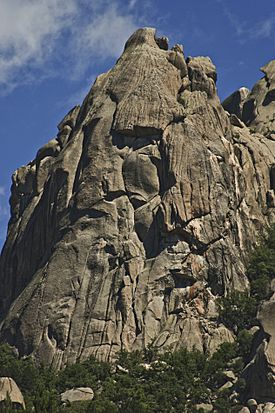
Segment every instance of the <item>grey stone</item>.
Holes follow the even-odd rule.
[[[261,69],[264,74],[264,76],[252,89],[245,100],[243,106],[242,120],[254,131],[261,133],[270,139],[273,139],[275,127],[275,60],[272,60]]]
[[[223,375],[229,380],[234,383],[235,382],[237,381],[237,378],[234,372],[230,370],[225,370],[227,371],[223,371]]]
[[[78,388],[74,388],[67,390],[61,394],[61,401],[64,403],[72,403],[82,401],[86,401],[93,400],[94,396],[94,394],[93,390],[89,387],[76,387]]]
[[[198,90],[199,91],[203,91],[207,93],[208,97],[212,98],[216,96],[216,86],[217,75],[216,68],[209,57],[204,57],[201,56],[197,57],[187,57],[188,72],[191,83],[191,90],[194,91]]]
[[[195,409],[198,411],[203,411],[205,413],[214,411],[213,410],[213,405],[208,403],[202,403],[195,405]]]
[[[221,392],[222,392],[226,390],[231,389],[233,387],[233,383],[230,381],[227,382],[220,387],[219,387],[218,391]]]
[[[247,406],[250,407],[254,407],[252,406],[256,407],[258,403],[257,402],[255,399],[251,399],[247,400]]]
[[[116,368],[117,371],[120,372],[127,374],[129,373],[129,370],[125,368],[120,365],[117,365]]]
[[[265,403],[262,407],[262,409],[263,413],[274,413],[275,411],[275,404],[271,402],[267,402],[269,403]]]

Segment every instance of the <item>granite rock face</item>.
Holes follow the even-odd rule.
[[[156,39],[155,30],[146,28],[136,31],[126,43],[124,52],[112,70],[98,77],[81,107],[76,107],[59,123],[57,137],[40,149],[35,160],[17,170],[13,176],[9,230],[0,265],[0,339],[16,346],[21,354],[32,354],[41,362],[58,368],[93,355],[105,360],[110,359],[121,349],[132,350],[144,348],[152,343],[161,349],[167,347],[177,349],[183,345],[190,349],[213,352],[223,341],[233,341],[233,334],[218,321],[216,298],[235,289],[243,291],[248,288],[245,270],[247,255],[256,241],[258,234],[274,220],[275,142],[257,125],[257,116],[252,122],[255,133],[242,122],[234,121],[223,108],[216,93],[216,68],[208,57],[184,58],[182,46],[176,45],[170,50],[166,38]],[[268,106],[275,103],[271,100],[266,106],[255,98],[262,109],[260,117],[264,117]],[[265,69],[270,80],[273,65]],[[261,87],[268,87],[265,80]]]
[[[272,140],[275,140],[275,60],[273,60],[260,69],[264,73],[264,77],[256,83],[251,92],[247,88],[242,88],[235,92],[223,102],[223,106],[228,112],[236,115],[247,125],[248,125],[253,132],[258,132],[262,134],[266,137]]]
[[[24,398],[21,392],[21,391],[13,379],[9,377],[0,377],[0,403],[7,399],[9,396],[9,398],[15,408],[16,406],[20,408],[25,409],[25,403]]]

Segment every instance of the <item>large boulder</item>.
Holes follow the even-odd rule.
[[[8,377],[0,377],[0,403],[7,399],[8,396],[14,406],[17,406],[22,408],[25,409],[25,403],[24,398],[19,388],[13,379]]]
[[[94,396],[94,394],[93,390],[89,387],[76,387],[78,388],[74,388],[67,390],[61,394],[61,401],[64,403],[71,403],[83,401],[88,401],[93,400]]]

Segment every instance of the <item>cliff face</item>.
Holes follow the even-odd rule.
[[[223,103],[224,108],[231,113],[231,119],[236,123],[236,116],[248,125],[252,136],[257,136],[261,143],[267,146],[274,157],[275,127],[275,60],[271,61],[261,69],[264,75],[262,79],[257,82],[251,91],[244,88],[239,89],[226,99]],[[248,395],[264,401],[274,400],[275,396],[275,326],[274,322],[275,318],[275,290],[273,286],[270,298],[261,304],[257,317],[261,327],[258,336],[255,341],[253,358],[245,368],[243,374],[248,384]],[[275,204],[275,199],[274,195],[275,187],[275,166],[273,162],[269,170],[269,176],[270,188],[267,192],[266,197],[267,207],[274,210]]]
[[[246,102],[237,98],[238,118],[230,105],[224,110],[216,93],[216,68],[208,57],[185,58],[179,44],[169,50],[166,38],[156,39],[154,29],[139,29],[127,42],[123,53],[113,69],[98,78],[80,108],[76,107],[59,123],[57,137],[39,150],[35,160],[16,171],[13,177],[11,200],[11,216],[7,240],[1,256],[0,271],[0,338],[16,346],[21,354],[32,354],[42,362],[59,367],[94,354],[101,359],[111,359],[119,349],[134,350],[153,344],[160,348],[169,346],[174,349],[184,346],[212,352],[224,341],[233,341],[232,333],[219,323],[215,300],[218,295],[227,295],[232,289],[243,290],[248,288],[245,270],[247,256],[260,234],[274,219],[275,160],[273,83],[275,74],[274,61],[265,67],[266,75],[251,92],[244,93]]]

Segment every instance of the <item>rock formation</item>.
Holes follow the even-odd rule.
[[[10,400],[14,406],[25,409],[25,402],[22,394],[19,388],[13,379],[8,377],[0,377],[0,403],[7,399],[9,397]]]
[[[274,61],[263,68],[265,76],[251,91],[239,92],[223,108],[217,95],[215,66],[208,57],[184,57],[182,46],[177,45],[169,49],[167,38],[156,39],[154,28],[137,30],[127,42],[123,53],[113,69],[97,78],[81,107],[77,106],[60,122],[58,136],[39,150],[35,160],[15,172],[12,179],[11,214],[7,240],[2,253],[0,267],[0,315],[1,319],[0,338],[17,347],[21,354],[35,356],[40,362],[59,367],[94,355],[104,360],[112,358],[120,349],[135,350],[153,344],[158,347],[176,349],[183,345],[190,349],[213,352],[223,341],[233,341],[233,335],[218,319],[216,298],[235,289],[243,291],[250,287],[245,272],[248,254],[257,241],[258,235],[274,221],[275,200],[274,80],[275,72]],[[262,326],[271,334],[267,323]]]
[[[67,390],[61,394],[61,402],[67,404],[68,402],[68,404],[81,401],[93,400],[94,396],[94,393],[92,389],[88,387],[77,387],[79,388],[74,388]]]

